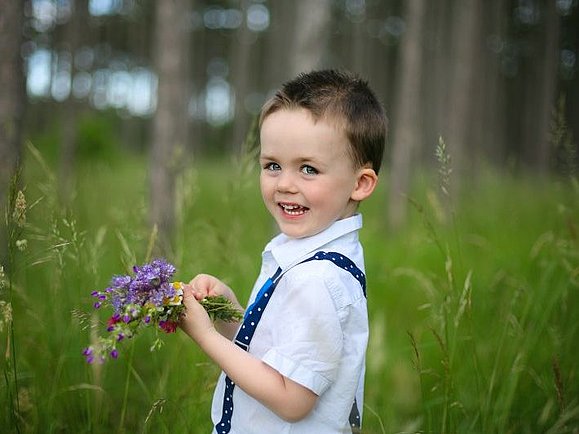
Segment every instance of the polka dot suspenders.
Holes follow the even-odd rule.
[[[235,339],[235,344],[244,350],[248,351],[250,343],[258,323],[274,291],[277,284],[282,276],[282,271],[279,267],[274,275],[267,280],[259,291],[255,299],[254,303],[247,308],[242,325]],[[301,262],[302,263],[308,262],[314,260],[328,260],[352,274],[359,281],[365,297],[366,295],[366,281],[364,273],[347,257],[335,252],[325,252],[319,251],[311,257]],[[236,384],[226,375],[221,420],[215,425],[215,429],[218,434],[226,434],[230,432],[231,428],[231,420],[234,408],[233,401],[233,392]],[[355,400],[349,418],[350,424],[354,432],[358,432],[360,425],[360,414]]]

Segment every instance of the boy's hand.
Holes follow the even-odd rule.
[[[213,324],[204,308],[197,302],[208,296],[226,296],[240,312],[244,311],[231,288],[215,277],[207,274],[199,274],[183,287],[184,293],[184,303],[187,310],[187,314],[182,320],[180,326],[187,334],[197,342],[203,331],[209,328],[216,330],[231,341],[237,332],[239,324],[234,322],[229,322],[217,321]]]
[[[194,341],[199,342],[199,339],[205,334],[214,331],[215,329],[214,325],[209,316],[201,304],[197,300],[197,296],[190,285],[183,285],[183,303],[186,308],[186,310],[180,321],[179,325],[185,333],[187,333]]]
[[[239,310],[243,311],[243,309],[240,305],[232,289],[220,280],[211,275],[205,274],[199,274],[192,279],[187,286],[191,288],[192,292],[197,300],[201,300],[208,296],[218,296],[223,295],[233,303]]]

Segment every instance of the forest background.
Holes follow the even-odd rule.
[[[201,271],[221,275],[246,298],[259,266],[256,259],[274,230],[258,196],[255,118],[264,100],[284,81],[313,68],[346,68],[366,78],[384,104],[390,123],[385,166],[377,196],[363,206],[372,335],[369,349],[364,432],[579,433],[579,381],[574,353],[579,344],[579,187],[577,183],[579,118],[579,6],[577,0],[228,0],[0,0],[0,202],[4,217],[1,231],[0,328],[3,380],[0,386],[0,426],[11,432],[210,432],[209,407],[217,370],[183,335],[167,336],[162,351],[149,352],[153,337],[128,342],[118,361],[86,366],[80,352],[106,322],[106,313],[92,312],[90,292],[105,288],[111,277],[160,254],[177,264],[178,278],[186,279]]]

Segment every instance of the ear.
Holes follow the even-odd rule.
[[[364,167],[359,170],[355,187],[351,195],[351,199],[358,202],[363,200],[367,198],[371,195],[374,190],[376,186],[378,181],[378,177],[375,171],[368,167]]]

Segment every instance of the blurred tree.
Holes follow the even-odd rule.
[[[240,5],[243,18],[241,23],[236,32],[233,43],[231,44],[232,82],[235,95],[235,109],[233,123],[233,130],[231,148],[235,154],[239,152],[250,123],[248,113],[245,107],[245,100],[249,92],[250,83],[251,65],[256,63],[251,61],[253,41],[254,36],[250,30],[247,22],[248,18],[248,9],[250,5],[250,0],[241,0]]]
[[[478,120],[472,133],[480,137],[478,155],[498,166],[504,166],[507,152],[506,147],[506,112],[507,102],[506,81],[504,76],[501,72],[501,53],[506,45],[509,16],[509,0],[490,0],[483,16],[486,39],[482,40],[478,50],[485,59],[480,65],[482,69],[480,85],[476,87],[473,96],[481,102],[478,106],[479,114],[474,116]]]
[[[271,22],[270,28],[268,33],[266,53],[263,62],[267,63],[266,73],[267,73],[266,84],[267,82],[266,92],[277,88],[281,82],[285,81],[291,78],[288,72],[288,68],[290,61],[287,47],[290,42],[289,40],[294,31],[295,13],[295,4],[285,1],[272,2],[270,6]]]
[[[315,3],[308,0],[295,0],[293,3],[295,9],[294,24],[294,29],[289,41],[290,45],[288,53],[289,67],[287,71],[289,75],[289,79],[300,73],[326,66],[325,57],[328,53],[327,49],[329,44],[331,17],[331,0],[317,0]]]
[[[61,106],[60,114],[61,120],[61,129],[59,179],[59,187],[61,199],[66,203],[70,199],[72,184],[74,176],[77,147],[77,128],[79,111],[82,107],[73,95],[73,81],[75,77],[78,51],[83,46],[83,37],[86,33],[88,28],[88,0],[78,0],[70,4],[70,15],[64,26],[63,38],[59,43],[60,52],[59,59],[66,59],[70,80],[70,91],[68,96]]]
[[[394,227],[398,227],[406,221],[409,186],[412,175],[412,169],[417,163],[416,154],[421,142],[422,121],[421,117],[422,93],[423,36],[426,3],[421,0],[407,0],[405,15],[407,25],[406,30],[402,38],[400,49],[401,55],[399,64],[398,81],[396,99],[394,136],[392,140],[392,163],[390,183],[389,210],[389,222]]]
[[[454,10],[452,19],[451,62],[451,80],[449,84],[450,91],[448,103],[448,107],[443,107],[448,119],[443,136],[447,144],[452,161],[453,176],[452,177],[451,188],[456,191],[465,177],[465,171],[473,171],[474,156],[472,150],[476,149],[475,138],[470,134],[474,124],[478,121],[473,116],[475,103],[472,97],[477,82],[478,74],[481,70],[481,57],[478,49],[480,40],[482,0],[461,0],[453,4]]]
[[[22,43],[22,31],[24,7],[24,1],[0,0],[0,59],[0,120],[0,206],[1,218],[4,219],[5,208],[8,204],[8,193],[11,181],[16,172],[17,167],[20,163],[22,134],[22,125],[25,103],[25,93],[23,67],[23,63],[20,50]],[[0,259],[4,264],[5,250],[7,245],[4,225],[0,223]]]
[[[424,127],[422,133],[425,144],[422,148],[421,161],[432,161],[434,154],[434,147],[443,131],[442,126],[446,123],[448,116],[448,105],[450,84],[448,79],[451,66],[451,52],[449,48],[452,40],[451,29],[451,6],[452,0],[440,0],[436,2],[427,2],[426,9],[425,27],[423,32],[424,38],[424,57],[423,61],[424,79],[422,108],[423,114],[422,118]]]
[[[157,225],[159,232],[159,247],[164,252],[168,252],[175,221],[175,177],[184,150],[188,140],[188,130],[187,109],[189,90],[188,78],[189,40],[187,21],[191,6],[189,0],[162,0],[155,3],[154,51],[153,59],[158,81],[156,110],[152,123],[152,134],[150,160],[150,187],[151,191],[150,216],[152,225]]]
[[[545,175],[550,167],[551,150],[550,145],[551,123],[556,108],[558,71],[560,52],[560,18],[555,1],[541,2],[535,6],[541,19],[537,29],[532,34],[531,44],[535,53],[529,65],[530,73],[526,81],[528,88],[526,92],[530,103],[523,106],[524,120],[522,124],[523,132],[523,142],[527,144],[528,151],[523,153],[523,161],[527,163],[539,173]]]
[[[347,9],[350,23],[351,37],[347,49],[349,49],[349,55],[351,58],[351,69],[358,72],[367,71],[367,64],[369,51],[372,47],[368,40],[366,31],[367,21],[366,10],[367,6],[365,1],[361,1],[357,2],[351,2],[353,6]]]
[[[71,1],[30,2],[23,30],[26,39],[21,51],[28,59],[30,100],[27,123],[31,136],[43,135],[46,148],[59,150],[63,185],[72,172],[75,144],[75,127],[79,109],[110,110],[120,121],[111,123],[111,129],[123,138],[117,142],[131,149],[142,150],[147,132],[155,131],[150,140],[171,148],[154,151],[169,156],[176,145],[186,146],[190,133],[196,149],[216,156],[238,148],[250,123],[248,117],[264,96],[297,73],[320,67],[349,68],[368,79],[386,106],[391,122],[392,138],[410,134],[415,136],[416,168],[423,163],[431,164],[439,134],[446,140],[453,162],[455,179],[467,171],[473,172],[481,156],[508,168],[521,162],[544,171],[550,158],[547,138],[553,102],[560,92],[566,94],[566,110],[570,127],[576,134],[579,127],[579,83],[577,79],[579,44],[579,5],[578,1],[500,0],[438,0],[420,5],[425,9],[418,50],[406,48],[414,23],[401,11],[412,4],[407,0],[297,0],[292,2],[253,0],[196,0],[171,26],[183,36],[155,51],[151,46],[163,36],[152,23],[157,7],[175,9],[175,2],[81,0]],[[178,51],[178,62],[186,65],[193,59],[189,76],[165,78],[157,77],[176,67],[168,59]],[[81,92],[73,98],[63,96],[63,78],[68,67],[69,82],[80,75]],[[421,65],[422,79],[407,75],[402,68],[411,57]],[[268,23],[260,31],[248,26],[252,10]],[[167,100],[181,108],[164,121],[160,121]],[[418,88],[422,92],[419,103],[411,103]],[[153,101],[157,102],[160,111],[152,120]],[[394,162],[393,170],[400,173],[406,165]],[[414,109],[415,121],[409,130],[408,116]],[[159,138],[162,130],[169,131],[173,139]],[[163,204],[154,212],[169,212]],[[418,87],[403,85],[418,80]],[[393,153],[393,159],[407,158]],[[14,89],[2,89],[5,95]],[[407,189],[391,185],[399,191]]]

